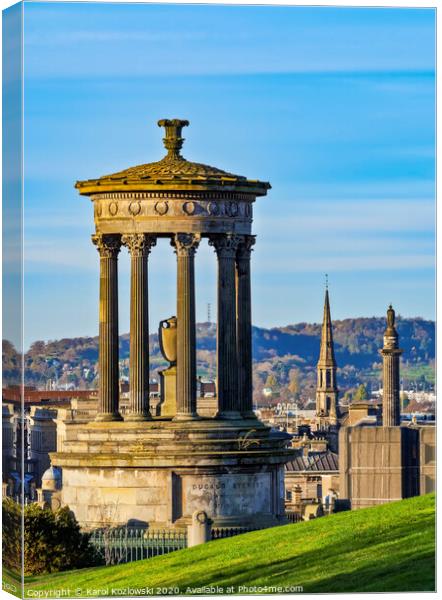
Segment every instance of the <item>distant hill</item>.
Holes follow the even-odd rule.
[[[315,384],[315,369],[319,351],[321,324],[300,323],[271,329],[253,327],[254,386],[256,394],[260,393],[269,375],[274,375],[278,388],[284,388],[295,373],[299,381],[299,393],[305,399],[313,396]],[[97,387],[98,337],[80,337],[46,342],[36,341],[25,355],[25,383],[44,388],[48,380],[83,389]],[[385,318],[367,318],[347,319],[333,322],[336,358],[338,365],[338,383],[342,392],[353,388],[362,382],[377,388],[379,384],[381,361],[379,354],[385,327]],[[400,337],[400,344],[404,351],[402,359],[402,377],[405,388],[412,386],[429,389],[434,383],[435,323],[421,318],[401,319],[399,316],[397,326]],[[216,328],[214,324],[200,322],[197,326],[198,372],[204,376],[214,376],[216,369]],[[19,359],[16,351],[10,342],[3,341],[3,385],[19,382]],[[165,367],[166,363],[160,353],[157,334],[152,334],[150,338],[151,376],[155,376],[157,370]],[[120,335],[120,370],[122,376],[128,376],[129,358],[129,334]]]
[[[167,555],[123,565],[93,568],[25,578],[25,588],[37,592],[70,589],[83,590],[83,596],[87,597],[87,590],[108,589],[133,590],[138,588],[169,589],[179,588],[179,594],[205,594],[201,588],[224,587],[235,586],[228,595],[241,593],[239,586],[247,586],[249,590],[242,590],[243,594],[254,593],[253,588],[287,586],[290,593],[290,586],[302,586],[304,593],[410,592],[435,591],[435,496],[432,494],[370,508],[340,513],[310,521],[248,533],[171,553]],[[265,588],[254,592],[266,593]]]

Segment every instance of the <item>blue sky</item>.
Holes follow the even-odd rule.
[[[402,315],[434,318],[434,22],[435,12],[427,9],[363,9],[325,8],[42,3],[25,3],[25,347],[34,340],[97,334],[98,255],[89,238],[93,230],[92,204],[75,191],[73,182],[159,159],[164,155],[158,118],[189,118],[183,154],[186,158],[271,182],[273,189],[256,203],[254,229],[258,237],[253,257],[254,324],[267,326],[322,319],[324,272],[329,273],[333,318],[380,315],[391,301]],[[175,258],[166,241],[157,245],[150,257],[150,329],[155,331],[159,320],[175,313]],[[214,314],[216,266],[214,252],[203,244],[197,255],[197,320],[206,320],[208,301]],[[120,262],[120,332],[129,330],[129,262],[123,251]]]

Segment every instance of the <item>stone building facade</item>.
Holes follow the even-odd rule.
[[[293,489],[298,485],[301,489],[301,500],[318,500],[322,502],[323,498],[332,490],[338,497],[340,492],[339,463],[337,454],[330,451],[316,453],[300,454],[286,465],[285,479],[286,493],[286,503],[292,502],[294,495]]]

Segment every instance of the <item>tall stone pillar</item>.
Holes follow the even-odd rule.
[[[250,261],[252,247],[255,242],[255,236],[249,235],[245,235],[238,247],[236,258],[236,313],[237,335],[238,379],[238,395],[239,399],[238,404],[240,412],[244,418],[256,418],[253,409],[253,388],[252,365],[252,328],[251,305],[251,284]]]
[[[118,269],[117,262],[121,244],[121,236],[117,234],[104,235],[99,233],[92,236],[92,241],[97,247],[100,257],[99,323],[99,383],[98,412],[95,420],[102,421],[110,421],[121,420],[118,404],[119,400],[119,371],[118,308]]]
[[[149,407],[149,339],[148,316],[148,256],[152,247],[156,244],[156,236],[140,233],[122,235],[122,243],[127,246],[131,257],[131,287],[130,310],[130,390],[128,411],[124,418],[128,421],[141,421],[151,418]]]
[[[218,296],[217,349],[218,387],[218,418],[237,419],[241,418],[239,402],[236,315],[236,303],[235,266],[238,247],[243,237],[231,233],[210,237],[209,244],[215,247],[218,259],[218,277],[217,292]]]
[[[384,334],[384,346],[380,351],[383,358],[383,427],[400,426],[400,424],[400,356],[403,352],[398,346],[398,335],[395,326],[395,312],[390,304],[387,313],[387,327]]]
[[[196,328],[195,305],[195,288],[194,257],[201,238],[200,234],[177,233],[172,241],[177,255],[177,381],[177,413],[173,420],[184,420],[197,418],[196,405]]]

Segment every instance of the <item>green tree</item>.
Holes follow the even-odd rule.
[[[368,398],[368,393],[365,385],[361,384],[357,389],[354,395],[353,400],[354,402],[358,402],[367,400]]]
[[[81,532],[75,517],[68,507],[64,507],[54,512],[49,509],[43,509],[36,503],[22,507],[10,499],[5,499],[2,504],[3,514],[3,559],[6,566],[14,570],[20,570],[21,526],[21,511],[24,510],[24,575],[30,575],[43,574],[97,565],[103,562],[94,548],[90,543],[90,536]]]
[[[14,572],[21,573],[21,506],[9,498],[5,498],[2,503],[2,558],[4,566]]]

